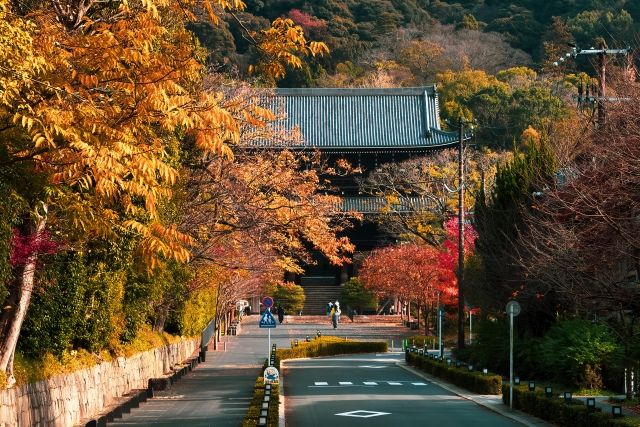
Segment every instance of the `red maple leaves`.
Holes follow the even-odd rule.
[[[456,272],[458,260],[458,235],[457,218],[452,218],[446,222],[444,226],[446,237],[438,247],[427,245],[420,245],[412,243],[390,246],[374,251],[364,262],[358,275],[367,287],[380,295],[397,295],[406,301],[415,300],[423,304],[434,300],[439,292],[441,300],[444,304],[455,304],[457,300],[457,279]],[[464,246],[466,256],[473,252],[476,232],[467,225],[465,232]]]
[[[15,267],[26,264],[30,257],[35,254],[50,254],[55,253],[58,249],[59,245],[51,239],[49,231],[44,230],[39,233],[23,235],[18,229],[14,228],[11,239],[10,264]]]

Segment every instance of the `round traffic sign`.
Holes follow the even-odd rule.
[[[265,308],[270,308],[272,307],[274,302],[272,297],[268,296],[266,296],[262,299],[262,303]]]
[[[517,301],[512,300],[508,302],[506,306],[506,310],[507,314],[513,315],[514,317],[519,315],[521,310],[521,306],[520,305]]]

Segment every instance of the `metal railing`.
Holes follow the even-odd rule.
[[[206,351],[208,344],[215,333],[216,327],[216,321],[215,316],[204,329],[202,332],[201,337],[201,349]]]

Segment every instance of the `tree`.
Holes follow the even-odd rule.
[[[203,91],[201,81],[203,69],[200,52],[195,46],[184,24],[194,16],[189,10],[196,3],[164,2],[127,2],[104,5],[98,2],[73,0],[66,2],[34,3],[24,16],[12,10],[7,0],[0,2],[2,61],[7,67],[0,69],[0,133],[3,142],[1,163],[8,177],[26,173],[35,178],[29,186],[14,180],[13,190],[26,208],[21,214],[20,232],[34,243],[24,263],[14,269],[14,279],[9,283],[10,303],[3,307],[0,323],[0,371],[7,372],[12,383],[12,358],[33,288],[40,245],[46,228],[77,243],[88,238],[112,236],[126,229],[140,234],[140,249],[147,266],[152,270],[163,259],[188,260],[190,256],[187,246],[194,241],[158,216],[158,204],[169,198],[179,175],[172,155],[180,135],[189,135],[199,149],[206,153],[232,157],[229,145],[240,138],[238,124],[220,104],[221,95]],[[279,75],[286,64],[300,65],[299,55],[324,53],[327,46],[307,42],[300,29],[289,22],[277,20],[270,29],[253,36],[263,55],[259,65],[264,72]],[[203,2],[214,23],[218,18],[214,6],[220,11],[243,6],[243,2]]]
[[[364,261],[359,271],[359,279],[364,283],[366,288],[371,290],[378,296],[397,296],[403,301],[409,304],[415,301],[417,305],[419,319],[421,310],[425,315],[425,333],[429,334],[429,325],[427,313],[434,310],[436,299],[446,305],[454,305],[457,301],[457,281],[456,274],[458,254],[457,245],[457,219],[453,218],[445,224],[446,235],[437,246],[425,244],[403,244],[387,247],[373,251]],[[465,254],[469,257],[473,252],[475,233],[472,228],[468,227],[465,232]]]
[[[365,284],[356,277],[352,277],[351,279],[341,286],[340,300],[344,306],[350,307],[353,309],[359,309],[360,313],[367,309],[375,309],[377,305],[377,298],[373,293],[365,288]]]
[[[297,313],[301,312],[304,306],[305,298],[304,289],[300,286],[290,282],[285,282],[283,283],[272,283],[267,289],[267,293],[273,297],[277,307],[282,307],[286,313]]]
[[[546,299],[548,295],[555,295],[569,310],[592,316],[597,315],[611,323],[623,347],[622,365],[631,371],[635,352],[633,345],[638,336],[637,323],[640,311],[638,304],[638,280],[640,245],[638,239],[637,148],[640,133],[635,118],[639,112],[634,101],[614,107],[609,105],[607,126],[577,136],[578,140],[557,141],[557,145],[568,145],[574,149],[574,156],[563,168],[561,178],[555,186],[550,186],[533,205],[535,209],[524,216],[527,232],[522,234],[518,242],[522,249],[518,264],[530,279],[539,283],[538,293]],[[620,82],[618,89],[636,99],[639,93],[636,85]],[[631,380],[627,375],[626,380],[629,388]]]
[[[401,239],[438,246],[444,235],[443,224],[457,212],[457,194],[454,190],[458,187],[457,150],[444,150],[425,157],[419,157],[399,163],[388,163],[380,166],[359,183],[362,193],[385,198],[387,203],[375,218],[381,227]],[[476,195],[482,186],[492,186],[497,164],[507,158],[507,154],[496,153],[489,150],[467,151],[465,158],[466,181],[465,206],[472,206]]]
[[[547,306],[537,307],[537,299],[534,285],[518,266],[520,251],[517,242],[520,235],[525,232],[524,219],[525,213],[530,210],[536,194],[552,183],[555,170],[554,158],[547,143],[543,139],[540,144],[530,143],[525,153],[516,152],[513,159],[508,163],[498,168],[493,188],[490,193],[481,193],[475,201],[473,223],[478,235],[476,242],[476,251],[481,261],[473,264],[482,272],[477,276],[483,277],[470,288],[468,297],[487,312],[501,312],[509,299],[517,297],[520,302],[529,304],[523,314],[534,331],[545,326],[552,314],[554,302],[549,301]],[[537,316],[535,310],[541,311]]]

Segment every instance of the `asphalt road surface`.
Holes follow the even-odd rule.
[[[305,360],[291,360],[286,362],[284,385],[286,400],[286,425],[294,427],[388,426],[428,426],[451,427],[455,426],[494,427],[522,425],[502,416],[446,390],[398,366],[404,355],[394,354],[373,355],[357,355]]]

